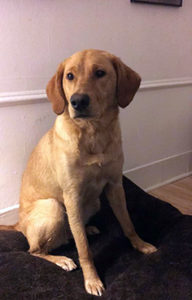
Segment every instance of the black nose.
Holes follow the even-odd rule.
[[[78,111],[82,111],[87,108],[90,102],[90,99],[88,95],[86,94],[79,94],[77,93],[72,95],[70,101],[73,108]]]

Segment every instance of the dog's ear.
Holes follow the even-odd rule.
[[[56,73],[51,79],[48,83],[46,88],[46,92],[48,97],[48,99],[52,104],[53,111],[58,115],[63,113],[65,108],[66,102],[62,81],[63,82],[64,65],[61,63],[58,68]]]
[[[117,97],[119,106],[123,108],[125,107],[131,102],[135,95],[140,85],[141,79],[141,77],[134,71],[123,63],[119,58],[113,56],[112,61],[113,65],[115,69],[117,76]]]

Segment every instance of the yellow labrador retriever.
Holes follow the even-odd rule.
[[[127,210],[122,182],[122,172],[123,158],[120,129],[118,118],[119,106],[124,108],[130,103],[139,87],[141,79],[138,74],[127,66],[118,58],[104,51],[94,50],[86,50],[73,55],[60,64],[56,73],[47,85],[47,95],[52,104],[54,112],[58,115],[53,127],[40,141],[32,153],[23,176],[20,200],[20,209],[19,222],[15,229],[23,232],[29,242],[31,254],[41,257],[55,263],[68,271],[75,269],[76,265],[73,260],[67,257],[49,255],[49,252],[66,242],[65,223],[67,214],[70,226],[76,245],[84,277],[85,288],[88,293],[95,295],[102,295],[104,288],[102,282],[98,276],[88,244],[85,226],[89,218],[99,210],[99,196],[104,189],[114,213],[121,225],[125,236],[129,238],[134,248],[144,253],[150,253],[157,251],[155,247],[141,240],[135,231]]]

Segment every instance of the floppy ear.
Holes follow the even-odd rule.
[[[46,89],[46,91],[48,98],[49,101],[52,102],[52,107],[54,112],[59,115],[60,113],[61,115],[64,111],[65,106],[66,102],[65,95],[63,89],[63,84],[62,86],[64,67],[62,63],[61,63],[58,68],[56,73],[48,83]]]
[[[113,64],[116,71],[117,77],[117,97],[119,106],[123,108],[125,107],[131,102],[135,95],[140,85],[141,79],[141,77],[134,71],[123,63],[119,58],[115,57],[113,57]]]

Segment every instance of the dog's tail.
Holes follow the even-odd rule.
[[[17,223],[13,225],[0,225],[0,230],[7,231],[18,231],[18,223]]]

